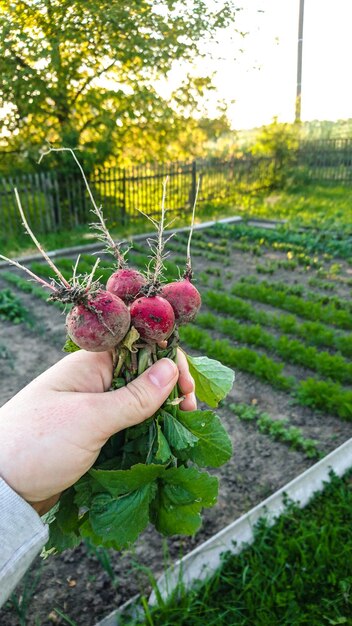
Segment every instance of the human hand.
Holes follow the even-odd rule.
[[[152,416],[168,397],[177,382],[181,392],[185,397],[181,405],[182,410],[195,410],[194,381],[189,373],[186,359],[182,352],[178,350],[177,367],[170,359],[162,359],[125,387],[114,391],[106,391],[110,388],[112,377],[112,356],[109,352],[95,353],[81,350],[65,357],[29,384],[0,409],[0,476],[41,514],[47,512],[57,501],[61,492],[73,484],[93,465],[102,447],[110,436],[128,427],[135,425]]]

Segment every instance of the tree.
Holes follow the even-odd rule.
[[[216,37],[219,30],[234,20],[235,10],[231,0],[191,0],[182,3],[177,0],[52,0],[0,0],[0,72],[1,78],[0,105],[4,112],[0,127],[8,151],[37,150],[46,142],[71,147],[79,146],[89,150],[91,161],[97,164],[104,162],[120,147],[132,128],[148,128],[148,124],[172,129],[178,117],[174,104],[178,102],[178,112],[197,106],[197,94],[209,86],[209,80],[185,80],[180,97],[166,102],[159,96],[154,86],[156,79],[167,74],[175,61],[190,60],[197,56],[205,39]]]
[[[250,147],[250,152],[257,156],[263,156],[272,157],[272,164],[267,169],[267,178],[270,179],[273,187],[281,187],[286,181],[292,167],[296,161],[297,150],[299,146],[300,128],[299,124],[280,123],[274,116],[272,123],[261,128],[256,138],[256,143]]]

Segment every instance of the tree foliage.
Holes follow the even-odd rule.
[[[210,79],[186,77],[180,90],[167,102],[156,92],[155,80],[166,76],[174,63],[181,60],[191,60],[200,53],[203,40],[215,38],[221,28],[234,19],[235,9],[231,0],[215,0],[211,3],[201,0],[191,0],[187,3],[171,0],[86,0],[0,0],[0,72],[1,76],[0,107],[4,107],[0,130],[8,145],[8,151],[18,151],[22,147],[32,146],[36,153],[46,140],[52,143],[72,147],[79,146],[88,149],[95,163],[103,162],[114,153],[121,153],[126,141],[133,145],[141,142],[141,132],[147,132],[154,150],[152,138],[157,133],[170,134],[184,112],[195,109],[200,96],[210,85]]]

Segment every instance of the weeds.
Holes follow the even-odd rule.
[[[31,602],[41,578],[43,570],[43,562],[41,561],[35,568],[33,567],[25,573],[20,584],[20,587],[16,589],[16,591],[11,594],[8,604],[12,605],[17,614],[20,626],[26,626],[28,622],[28,618],[31,610]]]

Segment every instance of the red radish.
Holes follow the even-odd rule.
[[[80,303],[75,305],[67,315],[66,323],[68,335],[80,348],[90,351],[96,352],[100,352],[113,349],[122,340],[129,330],[130,324],[130,314],[128,308],[122,300],[112,294],[100,289],[94,293],[87,295],[87,303]]]
[[[106,286],[106,290],[112,293],[122,299],[127,304],[133,301],[139,294],[142,287],[146,285],[147,282],[145,277],[138,270],[126,268],[122,268],[113,273],[108,280]]]
[[[143,339],[149,343],[158,343],[168,338],[171,334],[174,328],[175,322],[175,317],[172,307],[169,302],[160,296],[156,296],[144,297],[139,298],[133,302],[130,308],[131,318],[131,322]]]
[[[169,283],[163,286],[162,290],[160,295],[170,303],[173,309],[175,316],[176,324],[181,325],[186,324],[194,320],[201,305],[201,297],[198,291],[187,277],[179,281]]]

